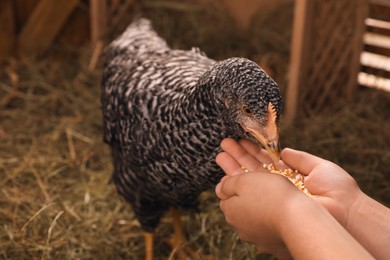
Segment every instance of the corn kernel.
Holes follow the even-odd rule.
[[[304,180],[304,176],[296,170],[293,170],[288,168],[281,171],[276,169],[273,164],[263,164],[262,166],[271,173],[281,175],[289,179],[294,185],[308,196],[312,196],[312,194],[308,191],[303,182]]]

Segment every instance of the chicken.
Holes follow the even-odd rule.
[[[108,46],[105,52],[105,64],[102,82],[102,104],[104,123],[104,140],[111,146],[114,168],[113,179],[118,191],[131,205],[148,241],[152,240],[149,235],[156,229],[162,216],[168,209],[173,208],[191,212],[197,211],[199,194],[215,185],[223,177],[223,172],[215,162],[215,156],[221,151],[220,143],[223,138],[250,138],[259,142],[269,151],[275,161],[279,161],[279,120],[281,115],[282,101],[277,84],[255,63],[245,58],[231,58],[217,62],[209,58],[197,48],[187,51],[170,49],[165,41],[159,37],[153,29],[149,20],[141,18],[132,23],[124,32]]]

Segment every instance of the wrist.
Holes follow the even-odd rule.
[[[319,243],[314,241],[321,237],[317,235],[323,232],[319,228],[321,225],[321,220],[330,217],[328,213],[311,199],[302,193],[303,197],[299,196],[294,196],[294,198],[288,198],[289,203],[287,203],[283,209],[284,221],[281,221],[278,227],[279,233],[286,246],[294,258],[309,259],[317,258],[310,252],[316,252],[316,247]],[[296,241],[309,241],[306,243],[300,243]]]
[[[300,229],[304,224],[306,217],[312,213],[322,209],[311,199],[302,193],[297,193],[292,196],[288,197],[284,203],[279,206],[280,210],[280,215],[279,215],[282,220],[277,222],[276,230],[285,242],[289,235],[293,234],[295,229]]]
[[[344,226],[348,232],[355,230],[357,225],[360,225],[365,222],[360,222],[365,216],[367,212],[372,211],[368,208],[372,207],[370,205],[370,199],[366,194],[361,191],[356,195],[354,202],[350,205],[348,210],[347,215],[346,221]]]
[[[372,259],[369,254],[334,218],[322,207],[306,195],[302,194],[304,197],[297,197],[290,199],[292,203],[288,203],[283,211],[286,217],[284,222],[280,223],[279,230],[281,237],[293,258],[298,259]]]
[[[387,244],[390,240],[390,217],[390,209],[381,204],[362,192],[357,199],[357,200],[350,209],[349,214],[348,222],[345,229],[377,259],[387,259],[390,255],[390,249]]]

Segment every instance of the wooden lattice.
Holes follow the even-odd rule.
[[[349,97],[357,83],[357,76],[359,69],[359,61],[362,45],[362,36],[364,29],[364,20],[368,6],[366,0],[296,0],[296,6],[290,75],[286,116],[290,121],[294,118],[296,109],[310,115],[317,113],[334,102],[338,99]]]

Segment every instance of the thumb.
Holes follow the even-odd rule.
[[[289,148],[285,148],[281,153],[282,160],[292,168],[297,170],[301,173],[305,175],[308,175],[317,165],[326,161],[326,160],[308,153],[306,152],[296,150]]]
[[[231,197],[239,195],[237,193],[237,189],[236,189],[238,178],[240,178],[241,175],[236,175],[234,176],[225,176],[221,179],[220,183],[218,183],[215,189],[215,190],[217,197],[221,200],[225,200]]]

